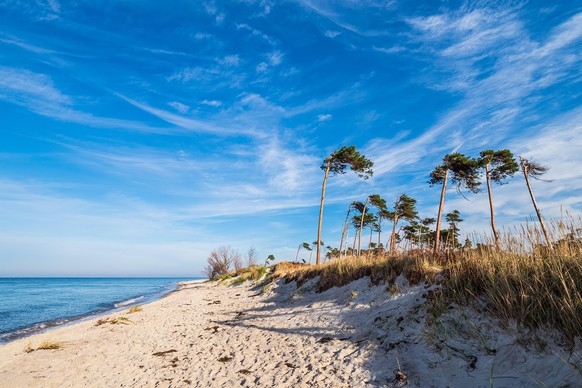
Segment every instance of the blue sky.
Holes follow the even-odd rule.
[[[279,259],[294,258],[298,243],[316,239],[322,160],[342,145],[354,145],[375,163],[373,178],[363,182],[350,174],[329,179],[322,240],[337,247],[347,204],[377,192],[392,203],[402,192],[415,197],[422,217],[435,217],[440,191],[425,182],[444,154],[455,150],[474,156],[482,149],[508,149],[550,166],[549,183],[533,182],[544,215],[557,218],[565,209],[577,217],[582,209],[582,116],[581,97],[582,7],[576,2],[515,1],[467,2],[345,0],[341,1],[118,1],[2,0],[0,8],[0,276],[198,276],[211,249],[227,244],[244,252],[253,245],[262,260],[271,253]],[[522,177],[516,176],[509,184],[494,187],[498,226],[512,226],[534,215]],[[449,190],[445,211],[461,210],[464,232],[489,232],[486,192],[464,198]]]

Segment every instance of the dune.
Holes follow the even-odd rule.
[[[450,387],[582,386],[582,347],[579,342],[569,349],[554,332],[529,332],[512,324],[503,326],[493,318],[477,310],[451,305],[435,321],[426,303],[437,285],[410,285],[402,276],[393,286],[373,285],[367,277],[320,293],[315,292],[316,278],[299,286],[279,280],[266,286],[249,282],[238,285],[195,282],[187,282],[177,291],[132,313],[125,311],[63,327],[22,339],[0,346],[0,387],[77,387],[84,386],[175,387],[188,386],[211,387],[253,386],[300,387],[340,387],[393,386]]]

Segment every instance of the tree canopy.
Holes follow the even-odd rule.
[[[514,175],[519,169],[519,167],[511,151],[507,149],[497,151],[489,150],[485,150],[480,153],[479,164],[483,169],[488,165],[490,166],[489,173],[489,179],[497,183],[502,183],[503,180]]]
[[[343,146],[342,148],[332,153],[329,157],[325,159],[320,169],[327,170],[329,166],[329,171],[334,175],[341,174],[345,174],[349,164],[350,169],[356,173],[360,178],[367,179],[373,175],[372,166],[373,168],[373,162],[368,159],[356,150],[355,146]]]
[[[435,168],[430,174],[429,184],[432,186],[438,184],[443,184],[447,171],[451,172],[450,177],[451,181],[456,185],[458,189],[465,188],[475,193],[479,192],[480,180],[479,168],[480,166],[480,161],[466,156],[460,153],[449,153],[443,159],[443,163]]]

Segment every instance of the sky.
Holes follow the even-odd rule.
[[[350,173],[328,179],[322,238],[325,244],[338,247],[345,213],[350,202],[378,193],[390,203],[404,193],[417,199],[420,217],[436,217],[441,188],[428,186],[428,175],[449,151],[475,156],[483,149],[506,149],[549,166],[548,182],[532,182],[543,214],[552,219],[567,212],[577,218],[582,210],[582,111],[581,100],[582,6],[576,1],[479,1],[357,0],[119,1],[0,0],[0,276],[200,276],[210,251],[226,244],[244,254],[252,245],[261,263],[271,253],[279,260],[295,258],[298,244],[316,240],[324,158],[343,145],[352,145],[374,162],[374,177],[365,181]],[[509,228],[535,216],[522,175],[517,175],[505,185],[493,187],[497,226]],[[445,213],[457,209],[461,212],[463,233],[489,233],[489,210],[486,192],[461,196],[452,188],[446,196]],[[307,250],[299,258],[309,259]]]

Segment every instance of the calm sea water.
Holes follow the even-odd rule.
[[[101,314],[108,311],[127,308],[132,305],[150,302],[176,289],[178,281],[193,279],[161,278],[0,278],[0,344],[76,320]]]

